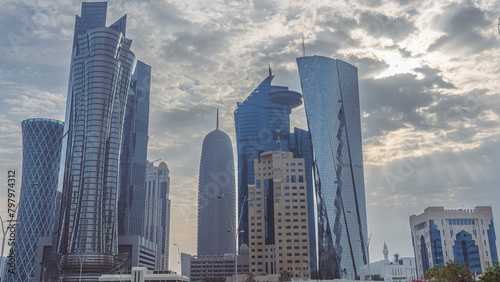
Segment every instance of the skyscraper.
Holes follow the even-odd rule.
[[[316,269],[316,250],[314,193],[312,169],[312,155],[309,135],[307,131],[295,128],[294,133],[290,133],[290,116],[292,109],[302,105],[302,94],[290,90],[285,86],[270,85],[274,76],[269,68],[269,75],[244,101],[237,104],[237,108],[234,113],[238,158],[238,208],[243,208],[240,230],[244,231],[239,238],[239,244],[249,244],[248,206],[244,204],[244,200],[248,195],[248,185],[255,185],[254,174],[254,160],[263,152],[276,150],[279,130],[281,147],[283,151],[293,151],[294,157],[306,159],[306,165],[304,169],[306,173],[306,180],[308,188],[308,208],[310,237],[311,269]]]
[[[307,56],[297,58],[298,67],[314,158],[314,170],[318,218],[318,257],[319,271],[322,279],[344,278],[352,278],[356,277],[361,266],[368,263],[363,240],[367,240],[367,228],[362,149],[357,69],[353,66],[342,61],[319,56]]]
[[[224,132],[219,129],[217,115],[217,125],[215,130],[207,134],[203,141],[199,174],[198,201],[198,248],[197,253],[199,256],[210,255],[222,255],[231,253],[235,254],[236,243],[234,240],[234,233],[227,232],[227,230],[234,232],[236,224],[236,196],[233,152],[232,143],[229,136]]]
[[[255,175],[255,185],[249,185],[249,213],[250,231],[249,238],[250,272],[256,274],[279,274],[288,272],[294,280],[302,279],[307,280],[311,279],[307,198],[307,186],[305,178],[305,163],[303,158],[293,158],[293,152],[273,151],[261,153],[260,159],[254,159]]]
[[[21,191],[19,200],[18,221],[22,223],[16,227],[16,253],[17,271],[15,275],[9,273],[5,274],[6,281],[29,281],[35,274],[38,239],[42,237],[51,236],[55,229],[58,213],[56,215],[57,201],[57,187],[61,149],[61,145],[64,127],[63,122],[51,119],[35,118],[22,121],[23,149],[23,157]]]
[[[145,188],[148,138],[150,95],[151,67],[140,61],[138,61],[130,84],[124,121],[120,159],[120,181],[119,186],[120,188],[118,206],[118,235],[143,235],[144,216],[144,212],[146,196],[146,186]]]
[[[171,203],[169,198],[170,186],[170,181],[169,170],[166,163],[162,162],[156,167],[153,162],[148,161],[146,168],[146,189],[145,202],[144,222],[143,237],[157,244],[156,265],[155,269],[160,270],[168,270],[168,264],[170,229],[170,207]]]
[[[75,26],[75,44],[72,55],[68,93],[65,129],[66,142],[63,146],[60,179],[63,194],[62,198],[57,251],[62,255],[60,264],[64,281],[78,280],[81,268],[86,278],[93,279],[100,273],[107,272],[116,266],[118,228],[117,223],[117,209],[119,158],[126,101],[135,60],[135,55],[130,51],[131,41],[125,37],[126,15],[109,27],[104,27],[106,14],[106,3],[82,3],[82,17],[77,16]],[[85,257],[81,265],[81,256]]]

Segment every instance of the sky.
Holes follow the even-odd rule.
[[[370,261],[383,260],[382,247],[386,240],[390,255],[413,256],[409,220],[409,215],[422,213],[427,206],[443,206],[448,209],[463,208],[469,209],[479,205],[492,205],[496,226],[500,226],[500,82],[500,39],[498,24],[500,1],[451,1],[367,0],[345,1],[317,0],[207,0],[129,1],[108,2],[108,26],[127,13],[127,34],[137,59],[152,66],[148,160],[164,160],[170,169],[172,210],[171,225],[170,268],[180,270],[175,242],[182,252],[196,254],[197,183],[202,141],[206,134],[215,129],[216,107],[220,112],[220,127],[235,141],[233,111],[268,74],[269,64],[275,76],[273,83],[301,92],[296,61],[303,54],[302,39],[303,34],[306,55],[320,55],[343,60],[358,68],[368,226],[370,237]],[[80,13],[81,2],[64,0],[0,0],[0,183],[5,183],[0,193],[0,215],[6,218],[7,172],[10,168],[21,172],[22,152],[21,120],[37,117],[64,120],[72,40],[75,16]],[[291,125],[307,129],[304,110],[303,105],[292,113]]]

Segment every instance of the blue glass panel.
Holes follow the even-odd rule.
[[[429,223],[430,231],[431,249],[433,260],[434,266],[443,266],[444,264],[443,252],[442,247],[441,234],[437,227],[434,223],[434,220],[430,220]]]
[[[482,272],[479,254],[479,248],[475,242],[472,238],[471,234],[465,231],[461,231],[456,234],[456,239],[453,246],[454,260],[461,264],[467,265],[473,272],[478,274]]]
[[[54,120],[37,118],[22,121],[23,151],[22,177],[17,221],[23,222],[16,227],[16,254],[17,270],[16,275],[7,275],[5,280],[16,281],[28,281],[34,278],[36,263],[38,238],[50,236],[57,228],[59,210],[55,210],[59,206],[57,194],[57,186],[62,139],[64,126],[62,122]]]
[[[367,239],[366,207],[364,186],[361,131],[357,69],[353,66],[342,61],[318,56],[302,57],[297,60],[308,124],[314,156],[314,171],[318,216],[318,248],[319,258],[318,265],[321,278],[326,279],[345,278],[354,279],[358,274],[359,268],[367,263],[366,251],[363,245],[362,241]]]
[[[488,236],[488,239],[490,247],[490,252],[493,263],[498,261],[498,257],[496,245],[496,236],[495,232],[493,219],[491,219],[488,228],[487,232]]]

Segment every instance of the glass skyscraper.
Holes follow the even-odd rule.
[[[138,61],[130,84],[124,121],[120,160],[120,188],[118,206],[118,235],[142,235],[144,223],[144,211],[146,195],[146,186],[145,188],[148,138],[149,110],[150,100],[151,67],[140,61]]]
[[[86,257],[83,261],[83,275],[93,280],[99,273],[107,272],[116,266],[118,236],[117,215],[119,157],[125,107],[134,64],[135,56],[130,50],[131,40],[125,38],[126,15],[109,27],[105,27],[106,3],[92,2],[82,4],[82,16],[76,18],[75,29],[75,43],[72,55],[67,102],[65,129],[65,137],[61,159],[64,164],[61,168],[59,179],[62,190],[62,198],[57,250],[62,255],[60,265],[64,281],[78,280],[79,276],[81,257]]]
[[[232,253],[234,254],[236,250],[236,244],[233,231],[235,230],[236,222],[236,196],[234,166],[233,151],[232,143],[230,137],[224,132],[219,129],[217,116],[217,125],[215,130],[207,134],[203,141],[199,174],[198,201],[198,240],[197,252],[198,256],[207,255],[222,255]]]
[[[309,134],[306,130],[295,128],[294,133],[290,133],[290,116],[292,109],[302,104],[302,94],[290,90],[285,86],[275,86],[270,84],[274,77],[270,70],[269,75],[244,101],[237,104],[237,108],[234,113],[238,158],[238,208],[244,208],[240,228],[244,232],[240,234],[239,245],[249,244],[248,206],[243,202],[248,195],[248,185],[255,185],[254,172],[254,159],[258,159],[262,152],[278,150],[278,138],[280,142],[280,146],[282,151],[292,151],[295,158],[304,158],[306,162],[305,168],[307,185],[308,205],[309,238],[311,255],[311,269],[316,270],[316,249],[314,195],[312,168],[312,158]]]
[[[61,146],[64,126],[62,121],[40,118],[35,118],[22,121],[23,151],[22,177],[17,221],[21,223],[16,228],[16,253],[17,271],[15,275],[6,272],[4,279],[8,281],[15,281],[24,282],[34,278],[35,272],[38,243],[40,237],[52,236],[57,222],[56,214],[57,202],[57,187]]]
[[[157,247],[156,258],[156,270],[168,270],[169,245],[170,231],[170,212],[171,202],[169,198],[170,186],[170,179],[168,165],[163,161],[156,167],[153,162],[147,162],[146,171],[146,187],[145,204],[143,201],[144,217],[144,223],[143,236],[147,239],[155,243]]]
[[[319,56],[297,57],[297,62],[304,100],[314,159],[314,170],[318,219],[318,261],[319,271],[322,279],[346,278],[352,279],[358,275],[360,267],[367,264],[366,251],[361,241],[367,240],[367,225],[363,168],[362,147],[357,68],[343,61]]]

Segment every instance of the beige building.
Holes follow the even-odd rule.
[[[249,201],[248,205],[249,215],[249,250],[250,272],[256,275],[267,274],[281,274],[284,270],[291,274],[289,278],[296,279],[310,280],[310,262],[307,196],[303,158],[293,158],[292,152],[274,151],[261,153],[260,159],[254,160],[255,185],[248,185]]]

